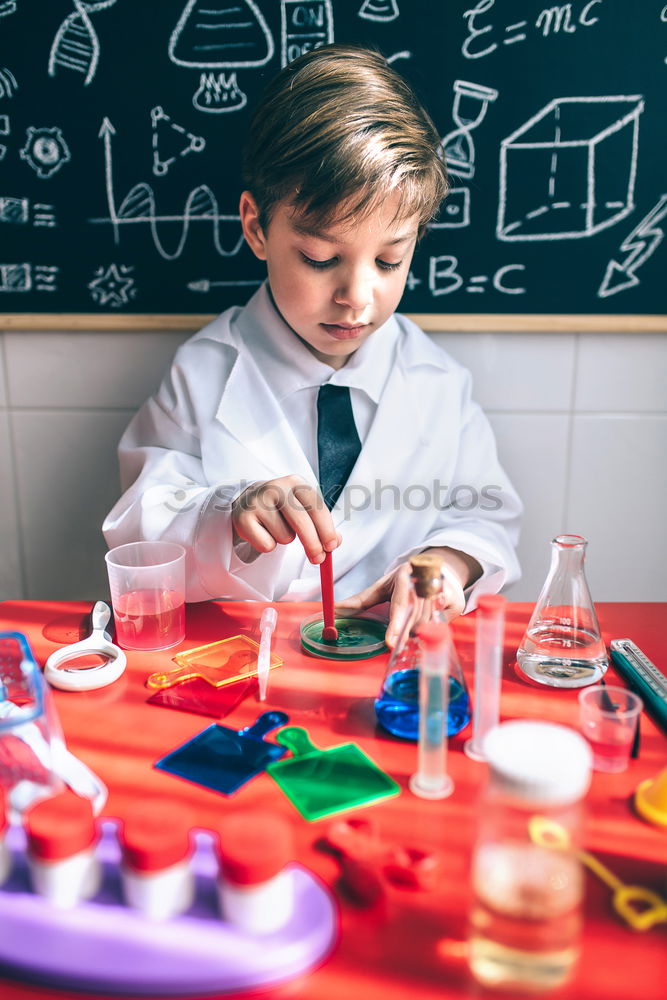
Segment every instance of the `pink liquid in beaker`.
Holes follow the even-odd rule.
[[[144,650],[154,650],[168,648],[177,644],[183,640],[185,631],[185,595],[174,590],[144,589],[129,592],[120,596],[114,604],[114,613],[117,641],[122,648]]]

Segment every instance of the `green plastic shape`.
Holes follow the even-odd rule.
[[[306,820],[314,820],[400,794],[400,786],[374,763],[359,747],[352,743],[321,749],[311,742],[306,730],[300,727],[285,727],[276,734],[276,741],[290,750],[294,757],[269,764],[266,770]]]

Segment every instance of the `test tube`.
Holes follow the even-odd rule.
[[[275,608],[269,607],[263,611],[260,621],[260,645],[257,669],[260,701],[265,701],[266,697],[270,667],[271,638],[277,622],[277,612]]]
[[[471,759],[481,761],[486,759],[482,749],[484,739],[489,730],[499,723],[501,677],[502,671],[505,605],[505,599],[499,595],[483,595],[479,599],[477,608],[473,721],[473,735],[464,745],[464,751]]]
[[[448,796],[453,790],[454,784],[446,769],[450,639],[448,625],[443,622],[429,622],[419,627],[418,634],[422,650],[419,681],[419,719],[418,770],[410,779],[409,786],[413,794],[422,798],[439,799]]]

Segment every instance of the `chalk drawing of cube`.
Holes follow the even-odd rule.
[[[499,205],[496,236],[503,241],[544,241],[588,237],[618,222],[633,210],[639,133],[639,117],[645,105],[642,97],[632,96],[555,98],[501,143]]]

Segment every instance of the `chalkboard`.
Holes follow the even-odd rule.
[[[263,277],[263,268],[243,243],[238,217],[240,151],[248,119],[265,83],[300,52],[331,40],[376,46],[417,90],[441,133],[453,187],[439,218],[417,249],[401,309],[410,314],[503,314],[657,316],[665,311],[667,196],[667,6],[664,1],[592,0],[550,5],[521,0],[107,0],[0,0],[0,308],[8,321],[22,314],[66,314],[123,326],[142,313],[166,317],[211,314],[246,300]]]

